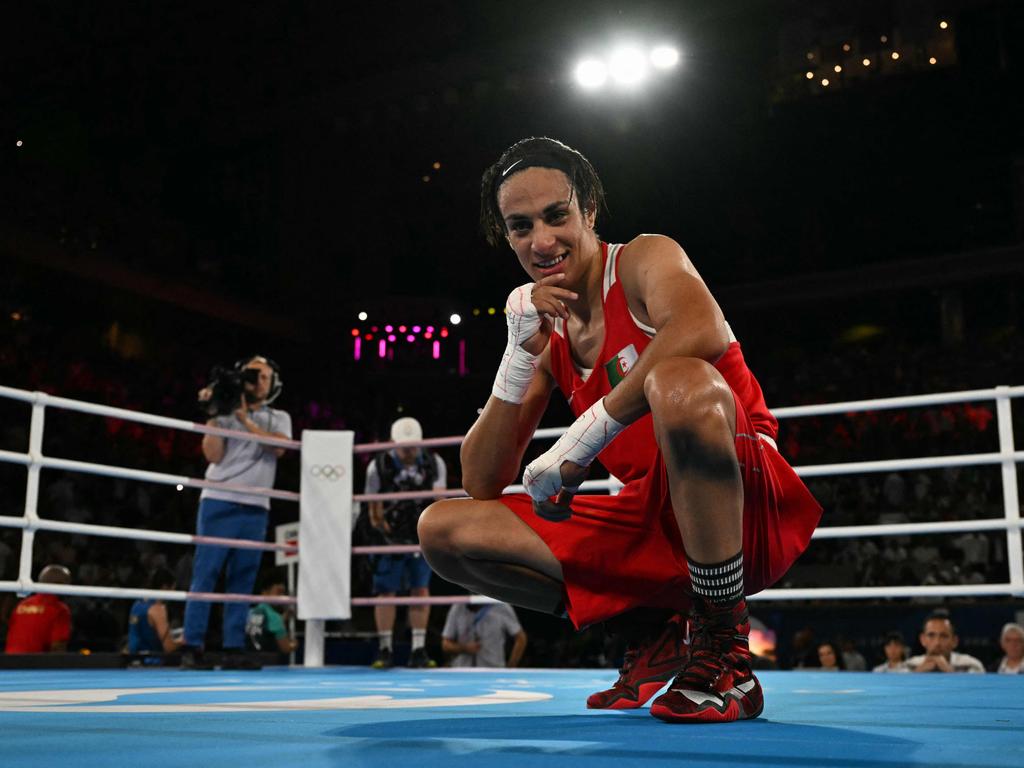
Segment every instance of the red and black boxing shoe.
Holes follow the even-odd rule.
[[[688,658],[686,639],[687,622],[685,617],[678,613],[658,624],[633,627],[634,639],[628,641],[623,665],[618,679],[611,688],[592,694],[586,702],[589,709],[633,709],[641,707],[684,667]],[[629,613],[619,619],[620,623],[629,621]]]
[[[763,710],[763,694],[760,684],[752,671],[748,639],[750,627],[746,603],[741,599],[735,606],[720,607],[696,600],[691,619],[690,657],[686,665],[669,686],[669,690],[654,701],[651,707],[651,715],[668,722],[727,722],[758,717]]]

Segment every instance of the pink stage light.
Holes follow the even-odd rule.
[[[354,338],[354,348],[353,352],[354,358],[357,361],[361,359],[361,353],[362,339],[358,336]]]
[[[378,354],[380,358],[384,358],[386,356],[387,348],[387,342],[383,339],[381,339],[378,344]]]
[[[432,350],[433,359],[440,359],[440,342],[436,340],[433,341]]]

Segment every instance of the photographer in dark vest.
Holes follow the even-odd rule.
[[[383,493],[420,490],[442,490],[446,488],[446,465],[438,455],[420,447],[400,444],[420,442],[423,438],[421,425],[415,418],[405,417],[394,422],[391,429],[391,440],[399,445],[389,451],[378,454],[367,469],[365,493]],[[406,589],[412,597],[428,597],[432,571],[420,553],[375,556],[373,588],[376,596],[391,597]],[[371,525],[382,534],[387,544],[418,544],[417,525],[421,512],[433,500],[426,498],[392,502],[370,502],[368,512]],[[412,646],[409,667],[434,667],[437,663],[426,654],[425,639],[430,609],[428,605],[409,606],[409,622],[412,634]],[[372,666],[379,669],[392,667],[392,636],[396,612],[395,606],[377,605],[374,610],[379,642],[378,654]]]

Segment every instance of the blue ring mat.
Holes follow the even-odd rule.
[[[888,766],[968,767],[1024,765],[1024,676],[791,672],[760,672],[766,699],[765,713],[757,720],[715,725],[673,725],[654,720],[645,709],[621,712],[586,710],[585,696],[615,680],[614,670],[379,670],[330,666],[324,669],[274,668],[256,672],[202,672],[171,669],[5,671],[0,677],[0,730],[3,734],[2,765],[6,768],[29,766],[284,766],[481,766],[654,766],[822,766],[840,768]]]

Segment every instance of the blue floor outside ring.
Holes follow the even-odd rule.
[[[3,734],[2,766],[253,766],[375,766],[509,768],[513,766],[731,766],[828,766],[838,768],[872,768],[876,766],[1024,766],[1024,676],[968,675],[876,675],[864,673],[762,672],[766,710],[758,720],[725,725],[680,726],[658,722],[647,711],[603,712],[585,709],[586,694],[607,685],[616,673],[605,670],[389,670],[340,667],[315,670],[279,668],[256,672],[204,672],[152,669],[104,671],[5,671],[0,678],[0,730]]]

